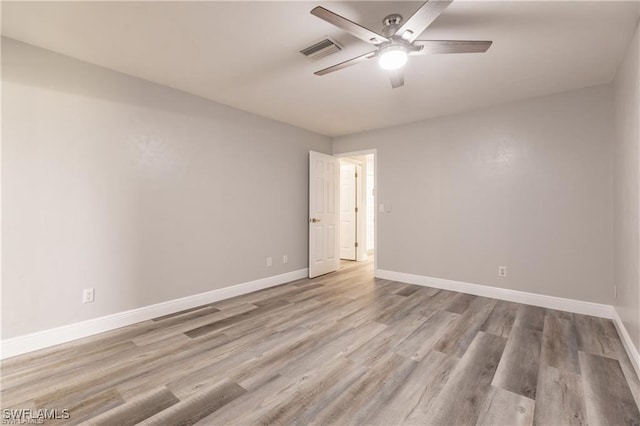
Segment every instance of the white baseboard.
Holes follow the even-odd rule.
[[[629,334],[620,317],[614,307],[614,316],[613,321],[616,327],[621,340],[635,371],[640,379],[640,354],[637,349],[633,343]]]
[[[235,285],[173,300],[71,324],[4,340],[1,343],[0,359],[3,359],[100,333],[184,310],[237,296],[304,278],[308,276],[308,268],[299,270]]]
[[[383,270],[378,269],[374,275],[378,278],[459,292],[531,305],[610,319],[614,319],[614,310],[612,306],[608,305],[563,298],[482,285],[405,273]]]

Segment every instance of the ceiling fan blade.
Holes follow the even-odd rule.
[[[412,43],[424,30],[448,7],[452,0],[428,0],[396,31],[395,35],[400,36]],[[407,31],[411,32],[403,36]]]
[[[350,66],[355,65],[368,59],[375,57],[378,51],[373,51],[353,58],[324,69],[318,71],[313,74],[321,76],[332,72],[337,71]]]
[[[404,70],[405,69],[401,68],[400,69],[394,70],[390,72],[390,77],[392,88],[396,88],[400,87],[404,85]]]
[[[326,9],[320,6],[318,6],[311,10],[311,14],[337,27],[342,29],[363,40],[369,43],[376,45],[389,41],[389,39],[370,30],[352,21]]]
[[[487,51],[492,44],[492,41],[480,41],[458,40],[415,40],[414,45],[423,47],[421,50],[410,52],[411,55],[436,54],[467,53],[482,53]]]

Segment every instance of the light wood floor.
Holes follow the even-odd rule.
[[[111,425],[139,423],[160,425],[189,424],[332,424],[336,425],[449,424],[515,425],[520,424],[596,424],[619,425],[639,424],[640,385],[611,321],[435,289],[373,279],[371,265],[346,262],[339,272],[312,280],[307,279],[156,319],[2,362],[2,408],[70,409],[70,422]]]

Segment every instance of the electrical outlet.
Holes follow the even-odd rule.
[[[289,261],[288,256],[289,255],[284,254],[286,255],[283,255],[283,261],[282,259],[283,264],[288,264]]]
[[[507,277],[507,267],[505,266],[499,266],[498,269],[498,276],[501,277]]]
[[[83,290],[82,298],[82,302],[85,303],[90,303],[94,301],[94,289],[92,288],[88,288]]]
[[[271,267],[273,263],[272,257],[267,257],[266,260],[266,265],[267,267]]]

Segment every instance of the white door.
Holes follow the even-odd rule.
[[[340,169],[338,160],[334,157],[324,154],[310,151],[309,202],[309,277],[311,278],[337,270],[339,265],[338,251],[339,245],[339,236],[337,230],[339,215],[338,205]]]
[[[356,213],[356,193],[357,189],[356,182],[356,165],[352,163],[341,161],[340,166],[341,173],[340,178],[340,258],[347,260],[356,260],[356,240],[357,230],[356,226],[357,222]]]

